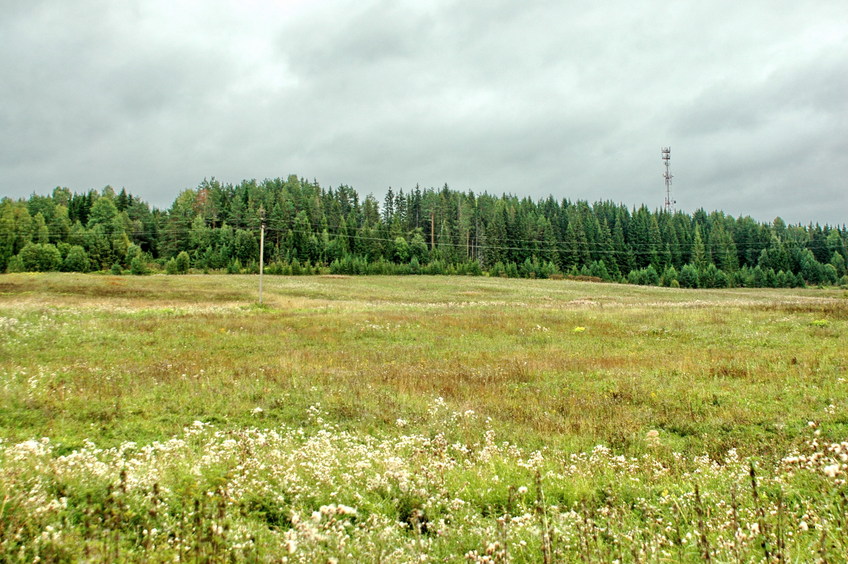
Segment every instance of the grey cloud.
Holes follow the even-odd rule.
[[[155,1],[120,4],[105,1],[12,3],[0,21],[9,48],[0,53],[0,68],[9,79],[0,83],[0,195],[21,196],[62,184],[80,190],[111,184],[125,187],[160,206],[169,206],[178,191],[213,175],[226,181],[298,174],[332,185],[344,183],[380,196],[387,187],[440,186],[541,197],[605,199],[658,208],[663,198],[659,146],[671,144],[676,196],[682,209],[718,208],[767,220],[778,214],[790,221],[845,222],[847,165],[845,135],[848,45],[843,4],[835,0],[804,7],[792,2],[575,2],[494,0],[482,3],[441,0],[425,2],[374,0],[288,3],[217,0],[196,5]]]

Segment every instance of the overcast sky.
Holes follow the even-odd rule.
[[[441,187],[522,196],[614,201],[660,208],[664,197],[660,147],[670,145],[674,195],[681,210],[718,209],[768,222],[779,215],[789,222],[848,223],[848,6],[844,0],[768,1],[357,0],[319,1],[287,0],[55,0],[0,0],[0,196],[48,195],[57,184],[79,191],[121,186],[158,207],[169,207],[179,192],[213,176],[225,182],[299,175],[328,186],[347,184],[381,199],[387,188]]]

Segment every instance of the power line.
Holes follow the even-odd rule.
[[[605,250],[611,243],[592,241],[574,242],[578,249],[597,253],[646,255],[665,252],[666,248],[673,251],[688,252],[693,244],[679,243],[675,245],[663,241],[652,249],[650,243],[639,243],[625,240],[624,245],[629,249],[621,250]],[[526,239],[506,238],[502,244],[479,243],[479,235],[477,245],[483,248],[497,250],[534,251],[571,248],[572,243],[558,239],[553,243],[538,239]],[[163,229],[152,231],[130,231],[122,233],[105,233],[108,238],[125,234],[129,237],[135,237],[143,235],[191,236],[191,229]],[[830,248],[826,242],[817,244],[814,240],[803,242],[781,241],[789,252],[793,247],[813,250]],[[285,234],[289,233],[322,236],[324,231],[315,231],[311,229],[296,229],[286,226],[272,227],[268,226],[266,231]],[[738,253],[753,250],[761,250],[771,248],[771,241],[741,245],[733,240],[733,245]],[[362,241],[394,243],[395,238],[381,237],[359,233],[348,234],[344,236]],[[465,248],[466,244],[443,241],[436,245]],[[339,230],[327,231],[328,235],[338,238],[344,235]],[[16,231],[0,229],[0,235],[7,234],[17,235]],[[235,231],[242,230],[240,226],[231,226]],[[516,243],[529,243],[532,245],[516,245]],[[207,227],[210,231],[221,228]],[[712,242],[706,241],[705,245],[710,246]],[[369,227],[359,227],[364,230]]]

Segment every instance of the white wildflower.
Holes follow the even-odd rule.
[[[290,554],[294,553],[297,549],[297,544],[295,540],[290,538],[286,541],[285,546],[288,553]]]
[[[838,473],[840,468],[838,464],[832,464],[834,465],[829,465],[822,468],[822,472],[827,476],[831,478],[835,478]]]

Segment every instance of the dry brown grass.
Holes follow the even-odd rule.
[[[120,437],[170,432],[197,417],[243,421],[255,406],[265,409],[267,423],[298,420],[309,402],[319,401],[346,427],[381,428],[399,418],[416,421],[434,397],[443,397],[458,409],[491,418],[504,437],[536,444],[586,446],[600,441],[637,449],[647,429],[665,429],[685,448],[717,448],[728,444],[763,453],[773,449],[762,428],[802,429],[808,419],[822,419],[822,409],[842,397],[837,379],[845,376],[846,356],[837,336],[845,329],[845,301],[835,292],[806,290],[692,291],[561,281],[431,277],[386,278],[266,277],[266,308],[254,307],[256,276],[128,277],[65,275],[16,275],[3,278],[0,315],[32,323],[36,334],[4,344],[5,359],[0,364],[8,379],[22,370],[52,374],[35,399],[29,399],[21,376],[6,393],[13,406],[1,422],[5,436],[23,437],[63,428],[72,436],[93,423]],[[828,324],[814,327],[810,322],[825,318]],[[777,439],[792,442],[792,432]]]

